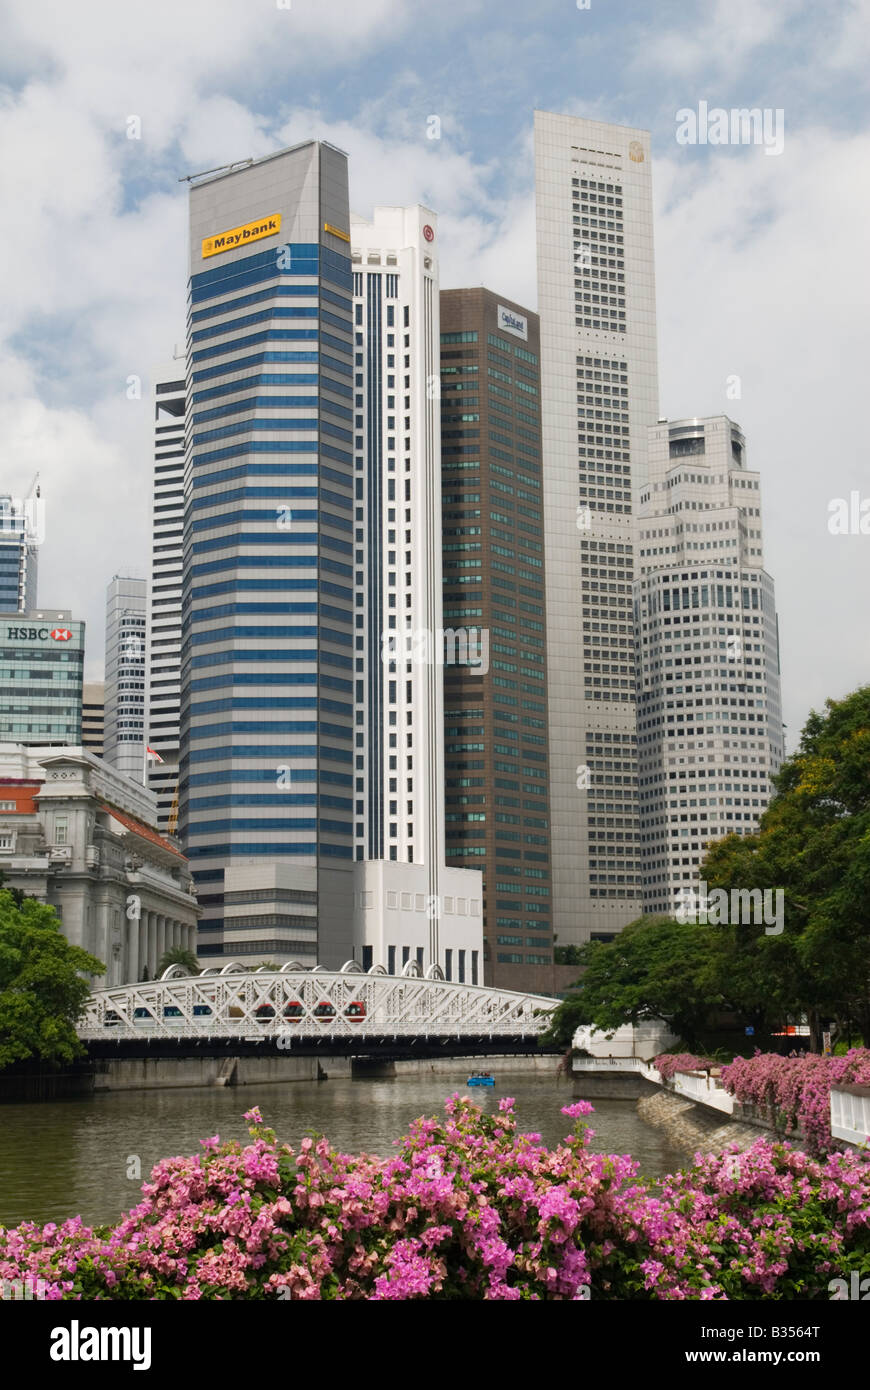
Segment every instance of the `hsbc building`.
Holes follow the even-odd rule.
[[[0,742],[24,744],[74,746],[81,743],[81,716],[85,623],[72,620],[70,611],[46,609],[0,614]]]

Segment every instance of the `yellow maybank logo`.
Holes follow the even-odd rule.
[[[274,214],[224,232],[207,237],[202,242],[202,257],[206,258],[235,248],[246,243],[276,234],[281,230],[281,214]]]
[[[348,234],[325,221],[324,226],[324,230],[341,239],[346,242],[350,242],[350,238]]]

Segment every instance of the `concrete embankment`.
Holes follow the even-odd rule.
[[[653,1068],[646,1068],[647,1075],[637,1070],[620,1070],[617,1062],[594,1070],[578,1070],[574,1072],[574,1096],[594,1102],[602,1099],[635,1101],[639,1119],[663,1131],[670,1143],[690,1154],[697,1152],[716,1153],[733,1144],[745,1149],[765,1133],[786,1138],[776,1126],[772,1115],[759,1107],[740,1106],[730,1101],[723,1109],[721,1092],[709,1080],[698,1083],[702,1095],[694,1096],[676,1093],[672,1083],[661,1084]],[[786,1136],[794,1143],[801,1144],[801,1135]],[[712,1103],[706,1104],[704,1099],[709,1093]]]
[[[94,1070],[94,1092],[134,1090],[167,1089],[224,1085],[240,1086],[273,1082],[311,1081],[320,1079],[322,1067],[318,1059],[277,1054],[261,1057],[124,1058],[100,1061]],[[349,1071],[348,1059],[340,1059],[346,1069],[342,1074],[347,1075]]]
[[[728,1118],[691,1100],[651,1086],[652,1093],[644,1095],[637,1103],[637,1112],[641,1119],[664,1132],[671,1143],[690,1152],[718,1153],[735,1144],[741,1149],[747,1148],[762,1136],[760,1129],[744,1122]]]
[[[266,1056],[104,1059],[95,1064],[91,1089],[96,1092],[161,1089],[188,1087],[236,1086],[333,1079],[347,1077],[361,1080],[411,1076],[446,1075],[464,1080],[471,1071],[488,1070],[496,1074],[539,1073],[553,1078],[556,1074],[560,1058],[551,1054],[523,1056],[458,1057],[382,1060],[376,1058],[324,1057],[319,1058],[299,1057],[279,1053]]]

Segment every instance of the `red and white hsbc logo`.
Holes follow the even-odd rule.
[[[51,630],[46,627],[7,627],[7,639],[21,641],[43,641],[49,638],[58,642],[66,642],[72,640],[73,634],[70,629],[63,627],[57,627]]]

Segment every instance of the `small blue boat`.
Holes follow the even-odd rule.
[[[483,1086],[494,1087],[494,1078],[490,1073],[475,1072],[468,1078],[467,1083],[468,1087]]]

